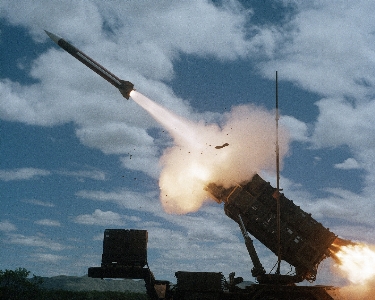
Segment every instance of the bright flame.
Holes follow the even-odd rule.
[[[208,196],[204,188],[209,182],[210,174],[209,170],[203,166],[197,163],[190,164],[187,164],[183,172],[179,172],[179,170],[169,167],[167,172],[162,172],[159,182],[161,191],[160,198],[163,206],[166,212],[182,214],[198,210],[202,205],[202,199],[206,199]]]
[[[196,163],[194,163],[189,166],[188,167],[186,171],[188,175],[186,176],[190,177],[198,179],[196,180],[201,180],[207,182],[207,181],[209,178],[209,170],[203,167],[203,166]]]
[[[369,281],[375,279],[375,251],[371,249],[368,245],[364,244],[353,244],[355,245],[340,246],[338,251],[334,255],[338,260],[337,265],[339,269],[345,273],[347,278],[354,284],[365,284]]]
[[[193,122],[183,118],[169,111],[136,91],[131,92],[132,99],[146,110],[167,130],[174,140],[174,146],[166,149],[160,161],[162,169],[159,181],[161,202],[166,212],[182,214],[198,210],[210,196],[205,190],[206,185],[213,182],[228,188],[234,184],[251,179],[253,175],[261,170],[273,169],[275,160],[275,140],[274,117],[272,113],[256,107],[247,105],[234,107],[230,113],[226,113],[223,117],[223,124],[206,124],[202,122]],[[288,150],[288,144],[289,140],[286,131],[281,128],[279,132],[280,155],[281,159]]]

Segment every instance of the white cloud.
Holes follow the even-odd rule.
[[[33,168],[20,168],[17,169],[0,170],[0,180],[7,181],[24,180],[28,180],[37,179],[42,176],[48,176],[54,173],[61,175],[67,176],[76,177],[80,179],[85,178],[89,178],[95,180],[105,180],[106,175],[104,172],[95,170],[66,171],[50,171],[41,169]],[[50,206],[54,204],[30,199],[29,200],[25,200],[26,202],[38,205],[46,206]]]
[[[133,192],[125,190],[109,192],[99,191],[94,191],[82,190],[77,193],[77,196],[82,198],[94,200],[98,201],[111,202],[118,204],[122,208],[124,208],[139,211],[151,212],[156,214],[163,211],[162,210],[158,196],[160,196],[154,192],[146,192],[141,193]]]
[[[39,247],[49,249],[54,251],[58,251],[62,250],[66,248],[65,246],[57,242],[53,242],[52,239],[49,239],[45,237],[35,235],[33,236],[27,236],[20,234],[9,234],[8,236],[7,243],[23,245],[24,246],[35,247]]]
[[[281,116],[280,120],[280,124],[284,125],[288,130],[289,135],[290,133],[291,140],[304,142],[308,141],[308,129],[307,124],[291,116]]]
[[[57,174],[62,175],[68,176],[75,177],[79,179],[83,179],[85,178],[102,181],[106,179],[106,175],[104,172],[96,170],[81,170],[77,171],[56,171]]]
[[[326,198],[316,199],[298,186],[284,178],[282,184],[287,196],[295,200],[316,218],[332,217],[344,222],[359,223],[358,230],[367,230],[370,237],[374,208],[371,201],[375,186],[374,139],[373,117],[375,113],[374,90],[374,40],[373,3],[369,1],[317,1],[313,2],[295,1],[298,9],[294,18],[282,28],[264,27],[250,40],[246,39],[245,23],[249,13],[234,6],[216,7],[209,1],[176,2],[166,1],[135,1],[124,5],[122,1],[112,1],[110,6],[101,1],[78,2],[74,7],[69,2],[39,0],[24,5],[24,1],[0,1],[0,16],[15,25],[22,25],[30,31],[35,40],[48,42],[51,48],[32,62],[30,75],[38,82],[26,86],[6,79],[0,80],[0,115],[2,119],[44,126],[73,122],[77,125],[76,135],[84,145],[99,149],[105,153],[120,155],[124,166],[156,177],[159,170],[157,164],[158,148],[146,130],[157,125],[147,114],[132,101],[126,102],[116,90],[47,39],[43,28],[63,36],[120,77],[134,81],[138,90],[150,95],[160,103],[181,115],[194,120],[207,116],[195,114],[186,102],[176,96],[166,83],[174,77],[173,63],[181,53],[225,59],[233,59],[256,53],[255,57],[266,59],[257,67],[272,79],[277,68],[282,79],[295,82],[303,88],[320,94],[325,98],[317,103],[320,113],[312,139],[315,147],[337,147],[348,144],[355,161],[366,170],[364,191],[359,195],[344,190],[330,189]],[[205,258],[216,262],[215,270],[220,269],[227,273],[234,270],[244,270],[242,258],[247,256],[243,243],[237,239],[238,228],[217,207],[211,206],[205,216],[170,216],[163,213],[156,193],[137,193],[125,191],[104,192],[86,190],[76,195],[87,199],[118,203],[121,208],[151,213],[165,220],[180,230],[163,230],[155,224],[150,231],[150,246],[157,250],[168,244],[172,248],[152,266],[157,270],[163,270],[165,274],[185,266],[192,270],[201,270],[206,264]],[[123,226],[127,219],[116,212],[98,210],[90,214],[79,215],[74,221],[82,224]],[[39,236],[9,235],[10,243],[56,250],[64,249],[63,245]],[[5,181],[29,179],[50,175],[49,171],[27,168],[0,171],[0,179]],[[290,128],[293,140],[304,142],[308,139],[308,125],[290,116],[281,119]],[[64,175],[104,180],[104,173],[87,173],[67,171]],[[164,263],[168,257],[187,257],[190,261],[177,267]],[[5,220],[0,226],[5,231],[12,231],[17,228]],[[36,200],[26,200],[32,204],[53,207],[52,203]],[[335,166],[342,169],[354,164],[351,159]],[[217,249],[199,243],[206,240],[215,241]],[[43,254],[38,258],[53,261],[60,257]],[[221,240],[230,241],[231,245],[217,243]],[[340,232],[344,233],[350,229],[340,227]]]
[[[46,219],[40,219],[42,220],[38,220],[34,222],[34,223],[39,225],[55,227],[59,227],[61,226],[60,222],[56,220]]]
[[[334,226],[335,227],[330,229],[341,237],[345,239],[349,239],[349,240],[361,242],[368,243],[372,245],[375,245],[375,237],[373,233],[373,228],[372,226],[345,224],[344,222],[343,224],[339,224]]]
[[[39,206],[48,207],[55,207],[55,205],[53,203],[45,201],[43,201],[35,199],[26,199],[21,201],[23,202]]]
[[[163,219],[169,223],[173,224],[179,228],[183,228],[188,231],[190,236],[196,238],[201,237],[212,240],[232,239],[231,234],[226,232],[226,227],[222,224],[227,222],[232,223],[223,213],[222,209],[217,207],[212,201],[207,208],[202,207],[200,211],[205,213],[205,217],[199,217],[175,215],[166,214],[162,208],[159,198],[159,195],[155,192],[135,192],[124,190],[115,192],[93,191],[83,190],[77,193],[77,196],[83,198],[97,201],[110,202],[118,204],[120,209],[139,211],[150,213],[159,218]],[[127,216],[125,218],[143,224],[150,222],[149,217],[147,220]]]
[[[373,125],[373,116],[375,113],[375,101],[371,101],[367,103],[360,103],[354,104],[339,98],[326,98],[317,102],[320,112],[312,139],[315,145],[321,147],[335,147],[343,145],[348,145],[355,151],[361,151],[368,148],[373,149],[375,145],[374,139],[372,138],[375,134],[375,129]]]
[[[304,199],[299,199],[299,202],[304,210],[310,213],[317,219],[335,219],[341,222],[349,223],[357,226],[361,225],[366,226],[375,226],[375,221],[372,216],[375,209],[375,204],[371,201],[369,201],[370,198],[364,194],[356,194],[348,190],[336,188],[326,188],[327,197]]]
[[[322,148],[337,149],[348,146],[351,155],[358,165],[363,171],[363,188],[359,195],[352,195],[365,199],[370,199],[375,191],[375,164],[374,160],[375,132],[374,122],[375,106],[374,96],[375,92],[375,34],[375,25],[371,20],[372,12],[375,8],[375,4],[366,0],[353,2],[344,1],[326,2],[318,1],[293,1],[296,9],[290,20],[281,27],[276,28],[268,27],[262,28],[260,35],[264,34],[274,39],[267,44],[275,44],[268,56],[259,66],[261,72],[269,78],[273,78],[275,69],[279,70],[279,76],[284,80],[293,82],[304,89],[321,95],[322,99],[316,103],[319,109],[319,116],[311,125],[311,136],[308,141],[315,150]],[[298,137],[304,137],[304,126],[290,132]],[[346,168],[355,161],[350,160],[335,166],[342,169]],[[370,205],[363,199],[361,209],[369,209]]]
[[[63,36],[121,78],[130,79],[145,93],[150,93],[159,102],[182,115],[196,119],[187,102],[175,96],[173,92],[164,82],[174,77],[173,63],[181,53],[215,57],[219,59],[233,59],[246,56],[251,48],[251,44],[246,38],[245,25],[250,12],[242,9],[237,2],[232,1],[220,6],[207,1],[179,2],[159,1],[155,3],[139,2],[124,4],[120,1],[113,1],[110,6],[98,1],[89,1],[72,6],[58,1],[39,1],[25,6],[22,1],[4,1],[0,4],[2,16],[12,24],[25,26],[37,41],[47,41],[51,48],[36,59],[31,65],[31,76],[38,82],[27,86],[4,79],[0,81],[0,115],[2,119],[46,126],[74,121],[78,125],[77,134],[83,144],[97,148],[108,154],[134,155],[132,160],[122,159],[124,166],[131,169],[140,170],[154,177],[158,176],[159,170],[157,163],[158,152],[146,130],[157,125],[148,114],[131,101],[125,103],[117,90],[65,52],[58,50],[43,32],[42,28]]]
[[[217,6],[205,1],[186,2],[130,3],[125,6],[119,1],[115,1],[109,6],[96,1],[89,1],[84,5],[78,3],[73,10],[71,5],[57,1],[41,1],[25,6],[19,1],[2,1],[3,16],[11,23],[27,27],[37,41],[48,39],[40,28],[46,28],[64,36],[111,70],[125,78],[133,78],[142,91],[149,92],[161,103],[182,115],[196,118],[187,104],[180,99],[162,82],[173,77],[173,63],[180,52],[204,56],[208,55],[222,59],[233,59],[246,56],[255,51],[266,52],[271,59],[260,65],[264,73],[274,75],[275,65],[284,79],[296,82],[306,89],[329,96],[350,96],[357,100],[372,94],[374,85],[372,68],[367,68],[375,61],[373,33],[375,29],[370,17],[365,17],[372,9],[373,4],[363,0],[353,5],[343,1],[339,4],[318,2],[311,4],[296,2],[297,10],[293,18],[283,27],[277,29],[270,26],[250,28],[257,32],[251,40],[246,35],[246,26],[251,12],[243,9],[234,1],[228,2],[223,6]],[[138,154],[133,160],[121,159],[125,167],[143,171],[154,177],[158,175],[157,158],[158,152],[146,130],[155,125],[149,116],[132,102],[125,103],[114,101],[121,98],[118,92],[69,55],[54,48],[37,58],[32,66],[31,75],[40,82],[26,87],[2,79],[0,90],[3,99],[1,112],[4,119],[21,121],[29,124],[50,125],[72,121],[78,124],[77,135],[85,145],[100,149],[105,153],[124,155],[134,153],[134,143]],[[330,114],[332,108],[337,108],[334,102],[319,102],[321,115],[317,123],[313,141],[320,146],[354,142],[360,148],[362,144],[371,140],[372,130],[360,120],[370,121],[374,110],[366,100],[363,106],[345,110],[345,120],[352,120],[356,126],[347,126],[340,122],[339,116]],[[285,117],[292,127],[293,139],[301,141],[306,141],[306,125],[301,122]],[[341,137],[335,134],[335,128],[346,135]],[[111,31],[104,31],[103,23]],[[48,28],[53,24],[57,28]]]
[[[373,137],[375,136],[375,128],[373,125],[373,116],[375,113],[375,101],[351,103],[342,99],[332,98],[328,98],[322,100],[317,103],[320,111],[311,140],[316,148],[325,147],[339,147],[344,145],[349,147],[350,151],[356,162],[364,171],[364,187],[362,197],[370,197],[375,191],[375,141]],[[350,159],[346,164],[351,163],[355,163]]]
[[[367,181],[373,182],[373,156],[369,155],[369,149],[374,149],[374,140],[375,130],[373,124],[373,116],[375,112],[375,102],[373,98],[375,90],[375,71],[373,67],[375,60],[375,25],[371,20],[372,12],[375,8],[375,3],[364,0],[355,2],[341,1],[330,2],[314,1],[307,2],[295,1],[296,10],[290,21],[282,27],[271,30],[275,47],[267,60],[259,66],[261,71],[269,77],[273,79],[275,69],[279,70],[280,78],[294,82],[304,89],[320,94],[324,98],[317,103],[319,110],[319,116],[314,125],[312,140],[314,147],[338,147],[342,145],[348,145],[358,163],[362,166],[368,166]],[[270,33],[270,28],[266,27],[262,32]]]
[[[43,262],[46,263],[57,263],[61,261],[62,260],[66,260],[67,258],[67,257],[59,255],[48,253],[36,253],[31,256],[37,261]]]
[[[349,158],[344,161],[345,162],[339,163],[334,165],[335,168],[346,170],[355,169],[359,169],[360,167],[360,166],[357,161],[353,158]]]
[[[365,228],[370,228],[375,225],[375,220],[371,216],[375,210],[375,204],[370,200],[371,196],[365,191],[357,193],[341,188],[326,188],[322,191],[326,196],[318,197],[317,195],[307,192],[303,185],[292,181],[284,177],[280,177],[280,182],[283,192],[288,199],[293,200],[296,205],[300,206],[302,210],[312,214],[313,218],[321,222],[324,226],[328,227],[327,220],[336,220],[337,224],[349,224],[344,228],[349,228],[350,226],[357,227],[363,226]],[[275,186],[276,176],[262,176],[263,178],[271,182],[271,185]],[[335,234],[344,234],[344,230],[340,230],[341,231]],[[364,233],[358,233],[359,236]]]
[[[353,3],[345,1],[326,2],[318,1],[311,2],[307,5],[303,2],[296,2],[297,7],[297,13],[281,34],[278,30],[274,37],[279,44],[273,54],[277,58],[266,63],[263,70],[272,77],[275,67],[280,71],[280,75],[285,79],[297,82],[306,89],[328,96],[344,95],[359,98],[371,94],[375,83],[374,70],[367,67],[373,64],[375,59],[374,45],[375,41],[373,34],[375,26],[371,21],[371,13],[375,8],[374,3],[365,0]]]
[[[74,222],[81,224],[90,225],[96,225],[105,226],[110,225],[123,226],[124,224],[124,220],[122,216],[117,213],[110,211],[103,211],[99,209],[97,209],[91,214],[86,214],[77,216],[74,220]]]
[[[150,258],[149,264],[157,274],[168,274],[173,270],[185,269],[186,270],[201,270],[203,266],[209,265],[210,270],[215,271],[232,272],[235,265],[237,270],[242,269],[241,265],[243,260],[238,261],[238,257],[248,257],[244,243],[237,235],[241,235],[237,224],[224,214],[222,205],[211,204],[202,208],[197,215],[170,215],[163,212],[156,194],[145,195],[126,191],[108,193],[97,191],[81,191],[77,196],[99,201],[110,201],[118,204],[120,209],[143,211],[147,213],[143,218],[137,221],[137,227],[142,228],[147,228],[149,235],[148,249],[153,250],[162,251],[161,256],[156,259]],[[160,223],[150,223],[149,220],[155,220],[155,216]],[[222,261],[219,267],[217,261]],[[229,246],[225,243],[230,242]],[[149,214],[153,214],[152,218]],[[172,239],[173,243],[169,243]],[[168,245],[167,249],[164,245]],[[168,264],[164,263],[168,260]]]
[[[160,49],[161,53],[168,54],[170,59],[180,51],[191,54],[206,55],[208,54],[230,59],[247,54],[249,45],[245,38],[244,26],[249,12],[242,9],[236,2],[232,1],[230,5],[219,7],[208,1],[180,2],[159,1],[153,4],[148,1],[142,1],[124,6],[121,1],[117,1],[115,5],[107,6],[98,1],[101,11],[107,20],[116,20],[117,29],[133,28],[123,36],[126,41],[141,45],[139,57],[154,57],[156,52],[142,51],[142,47],[146,41],[146,51],[148,44],[153,50]],[[128,19],[123,22],[125,14]],[[150,65],[146,59],[146,66]]]
[[[83,2],[78,2],[73,5],[69,2],[51,1],[45,1],[41,0],[26,4],[22,1],[3,1],[1,4],[1,17],[7,18],[10,23],[24,26],[29,28],[36,39],[41,40],[43,35],[40,29],[49,28],[44,25],[51,24],[57,28],[62,28],[69,32],[75,31],[73,27],[83,20],[86,20],[82,26],[81,30],[92,33],[100,31],[101,21],[97,7],[89,1],[85,3]],[[48,14],[43,14],[48,11]]]
[[[7,220],[3,221],[1,221],[0,224],[0,231],[7,232],[15,231],[17,229],[16,226]]]
[[[101,125],[87,126],[76,131],[77,135],[83,144],[90,147],[101,149],[104,153],[109,154],[128,155],[121,158],[121,160],[124,166],[130,169],[143,171],[153,177],[157,177],[159,170],[157,159],[158,155],[158,150],[154,143],[153,138],[147,133],[145,128],[141,128],[129,125],[125,123],[109,123]]]
[[[149,263],[152,270],[157,277],[166,274],[170,274],[172,270],[176,270],[195,271],[199,270],[214,271],[220,271],[227,275],[231,272],[235,271],[238,276],[248,276],[244,270],[247,269],[246,264],[251,270],[251,262],[249,257],[238,226],[234,221],[225,216],[222,207],[214,205],[203,208],[198,215],[186,215],[182,216],[170,215],[164,215],[166,222],[173,224],[170,230],[164,221],[162,226],[148,226],[148,249],[153,252],[160,253],[157,257],[151,256],[149,259]],[[262,252],[260,253],[261,259],[265,258]]]
[[[51,172],[46,170],[39,169],[33,168],[19,168],[21,169],[4,170],[0,170],[0,180],[6,181],[21,180],[25,180],[36,179],[40,177],[41,176],[47,176],[51,174]]]

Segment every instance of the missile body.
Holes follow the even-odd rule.
[[[117,88],[118,88],[122,95],[127,99],[129,99],[131,90],[134,90],[134,86],[131,82],[122,80],[81,51],[60,37],[50,32],[45,31],[48,36],[58,45],[70,54],[88,67],[110,83]]]

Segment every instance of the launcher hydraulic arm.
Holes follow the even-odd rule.
[[[248,234],[244,225],[240,214],[239,213],[238,218],[239,222],[238,223],[241,230],[241,232],[245,241],[245,244],[253,264],[253,267],[251,271],[253,277],[257,278],[259,276],[263,276],[266,272],[261,263],[258,256],[253,244],[252,240]]]

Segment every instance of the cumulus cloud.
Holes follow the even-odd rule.
[[[306,210],[319,218],[331,217],[359,224],[357,228],[372,228],[374,208],[371,201],[375,186],[374,135],[373,117],[375,113],[374,90],[374,35],[375,27],[372,16],[375,4],[370,1],[294,1],[296,9],[290,19],[282,26],[251,27],[247,22],[252,11],[246,11],[235,1],[223,1],[224,5],[215,5],[208,1],[136,1],[124,5],[122,1],[112,1],[110,6],[101,1],[78,2],[74,5],[61,1],[32,1],[26,6],[23,1],[6,1],[0,1],[0,16],[12,25],[25,27],[36,42],[48,42],[50,48],[30,63],[30,76],[34,83],[22,84],[4,78],[0,80],[0,119],[34,125],[49,126],[71,122],[75,123],[77,136],[84,145],[98,149],[104,153],[118,155],[126,168],[142,171],[153,177],[158,176],[157,158],[161,153],[147,130],[158,125],[132,101],[125,102],[116,90],[47,39],[42,27],[61,35],[119,76],[133,81],[137,88],[177,114],[194,120],[212,117],[209,113],[200,115],[194,112],[186,101],[177,97],[167,84],[174,76],[174,63],[181,53],[227,60],[254,55],[254,63],[261,74],[273,78],[275,69],[279,70],[281,78],[320,95],[322,99],[316,103],[319,109],[319,118],[312,125],[287,115],[280,120],[290,129],[293,141],[310,142],[316,148],[332,148],[348,145],[352,158],[334,166],[339,169],[346,169],[360,166],[365,171],[363,192],[358,195],[347,190],[329,189],[325,191],[328,196],[317,199],[285,179],[284,186],[287,196],[300,202]],[[124,208],[161,215],[156,193],[130,193],[126,191],[96,191],[84,190],[76,195],[85,199],[113,202]],[[228,239],[235,243],[235,237],[220,225],[220,221],[212,221],[218,215],[206,215],[202,220],[203,228],[194,226],[200,220],[167,216],[163,218],[182,229],[191,240],[204,239],[211,236],[213,240]],[[124,225],[124,217],[110,211],[95,210],[92,214],[79,215],[74,221],[83,224]],[[4,181],[33,179],[50,175],[50,171],[30,168],[0,171],[0,180]],[[52,243],[46,238],[38,236],[11,235],[9,241],[16,244],[56,250],[65,248],[60,244]],[[104,180],[104,173],[73,173],[69,171],[64,175]],[[1,230],[12,232],[17,228],[11,223],[4,220],[0,225]],[[29,203],[49,207],[54,206],[49,201],[25,200]],[[223,253],[235,253],[234,262],[239,258],[232,246],[222,245]],[[155,225],[154,233],[159,237],[164,233]],[[200,254],[205,255],[198,245],[194,245],[194,251],[201,250]],[[177,240],[185,238],[177,233],[173,236]],[[182,254],[177,252],[166,254],[177,256]],[[156,266],[164,266],[161,259]],[[192,249],[188,256],[195,257]],[[214,230],[208,231],[206,223]],[[180,245],[188,245],[189,239]],[[250,38],[248,31],[255,32]],[[357,213],[359,207],[366,208]]]
[[[357,194],[345,189],[333,188],[326,188],[325,190],[327,197],[304,199],[300,200],[305,210],[312,214],[314,218],[323,219],[327,219],[327,218],[340,220],[344,222],[349,222],[353,225],[375,226],[375,221],[372,215],[375,210],[375,204],[370,201],[366,195]]]
[[[291,134],[299,141],[308,141],[311,145],[311,149],[317,150],[322,148],[335,149],[347,146],[352,158],[334,166],[337,170],[344,170],[356,168],[362,171],[361,183],[363,187],[359,195],[353,195],[350,191],[342,190],[343,195],[339,197],[335,195],[326,200],[333,202],[338,211],[347,206],[355,211],[361,210],[365,212],[373,210],[370,200],[375,191],[375,156],[374,145],[375,128],[373,124],[373,117],[375,113],[375,71],[373,67],[375,59],[375,40],[374,35],[375,25],[371,20],[371,13],[375,8],[375,4],[364,0],[353,3],[345,1],[328,2],[316,1],[294,1],[295,9],[290,19],[282,26],[276,27],[270,26],[261,28],[260,36],[268,36],[268,45],[273,45],[266,54],[268,58],[259,64],[259,70],[270,79],[274,77],[274,69],[278,70],[281,79],[293,82],[300,87],[321,96],[320,100],[315,103],[320,111],[316,120],[311,124],[304,124],[287,120],[292,127]],[[322,213],[327,203],[325,201],[317,204]],[[308,101],[305,99],[296,99],[300,101]]]
[[[369,10],[366,4],[337,6],[332,4],[308,5],[301,4],[288,26],[275,30],[270,27],[256,27],[258,32],[250,40],[243,30],[251,12],[245,10],[234,2],[223,6],[216,6],[209,2],[180,3],[146,4],[145,9],[139,10],[139,3],[125,6],[115,1],[110,7],[99,2],[89,1],[84,8],[79,5],[73,10],[66,3],[42,1],[27,8],[28,14],[24,14],[25,7],[15,1],[3,3],[3,16],[13,24],[19,24],[29,28],[34,38],[39,41],[47,38],[41,30],[47,24],[58,24],[56,33],[65,34],[67,38],[117,74],[137,79],[137,86],[146,92],[151,92],[156,99],[182,116],[196,118],[182,99],[177,98],[169,88],[159,81],[173,78],[173,61],[182,53],[201,55],[211,55],[220,59],[232,59],[245,56],[258,48],[263,49],[282,42],[282,47],[272,46],[268,52],[278,59],[262,65],[261,69],[265,74],[272,68],[272,76],[277,65],[284,80],[297,81],[300,85],[325,95],[345,95],[351,86],[369,90],[372,86],[359,79],[352,82],[337,83],[339,79],[358,78],[352,74],[357,71],[358,64],[367,66],[371,57],[371,39],[364,38],[371,30],[371,23],[362,19],[356,28],[346,28],[340,24],[354,24],[347,19]],[[142,110],[132,103],[114,101],[121,98],[117,91],[67,54],[54,48],[41,55],[34,63],[30,75],[41,82],[25,87],[5,79],[0,85],[3,101],[2,117],[31,124],[48,125],[74,121],[78,126],[76,133],[83,144],[99,149],[108,154],[126,155],[121,160],[125,167],[142,171],[154,177],[158,176],[159,170],[157,163],[158,152],[146,129],[157,125]],[[323,146],[325,141],[347,144],[349,138],[343,137],[339,142],[337,134],[333,139],[327,136],[327,132],[335,132],[324,121],[324,117],[336,103],[320,103],[321,115],[317,124],[313,140],[317,145]],[[294,140],[306,141],[307,125],[291,117],[285,117],[284,122],[289,123]],[[349,132],[343,129],[338,117],[329,117],[329,124],[352,137],[351,132],[361,132],[365,141],[368,133],[355,126]],[[358,115],[358,110],[353,108],[344,119]],[[369,51],[358,53],[356,41]],[[92,20],[89,26],[81,26],[81,19]],[[363,73],[364,77],[372,78],[368,67]],[[48,18],[39,18],[41,4],[43,3],[43,14]],[[326,79],[312,75],[317,74],[327,74]],[[365,105],[362,111],[372,113]],[[159,28],[168,28],[162,35]],[[103,24],[107,25],[108,32],[103,30]],[[339,34],[331,35],[334,28]],[[371,120],[365,117],[354,120]],[[362,35],[352,33],[360,31]],[[337,75],[330,72],[342,72]],[[126,158],[131,155],[133,160]]]
[[[374,182],[373,161],[374,135],[373,116],[375,112],[375,102],[373,98],[375,87],[375,72],[373,66],[375,59],[375,42],[374,35],[375,25],[371,21],[371,13],[375,8],[374,3],[363,0],[353,3],[345,1],[331,2],[314,1],[306,2],[294,2],[295,10],[290,19],[283,27],[274,28],[270,27],[262,28],[261,32],[271,34],[272,42],[276,44],[266,60],[259,65],[261,72],[269,78],[273,78],[275,67],[280,71],[280,77],[293,82],[305,89],[321,95],[322,99],[316,103],[319,109],[319,116],[313,127],[311,141],[314,147],[318,148],[348,145],[360,166],[366,168],[368,185]]]
[[[119,20],[125,20],[119,16],[129,15],[129,19],[125,21],[116,22],[116,27],[132,25],[132,30],[125,35],[124,38],[131,38],[128,40],[138,43],[146,42],[154,49],[160,49],[162,53],[170,55],[169,59],[179,51],[191,54],[205,55],[209,54],[223,58],[227,58],[231,59],[248,54],[247,53],[249,45],[245,38],[245,32],[243,29],[250,11],[244,10],[237,2],[226,3],[229,5],[217,6],[208,1],[180,2],[173,3],[166,1],[161,1],[157,3],[153,3],[143,0],[143,5],[146,9],[139,10],[141,3],[133,3],[128,6],[120,5],[115,7],[106,5],[98,2],[103,15],[108,18],[110,14],[118,17]],[[140,57],[145,56],[146,53],[141,52]],[[210,39],[210,43],[205,42]]]
[[[198,216],[194,216],[188,215],[184,216],[180,216],[165,214],[157,198],[157,194],[153,192],[148,194],[124,191],[114,192],[92,191],[80,191],[78,196],[88,199],[99,201],[112,202],[118,204],[120,208],[128,210],[139,211],[146,213],[158,218],[164,224],[173,224],[173,227],[185,231],[184,235],[192,240],[211,241],[232,241],[237,240],[230,228],[237,228],[235,223],[224,214],[222,207],[217,206],[203,207],[199,212]],[[157,228],[157,223],[150,224],[148,220],[154,219],[150,217],[145,220],[129,216],[120,216],[116,214],[114,220],[120,219],[123,221],[128,219],[142,224],[149,224],[153,228]],[[87,215],[81,220],[81,216],[78,217],[80,221],[89,220],[93,223],[94,215],[99,216],[104,212],[97,210],[91,215]],[[112,215],[110,212],[108,216]]]
[[[90,225],[97,225],[104,226],[111,225],[122,226],[124,225],[124,221],[122,216],[117,213],[110,211],[103,211],[99,209],[97,209],[91,214],[85,214],[75,217],[74,222],[81,224]]]
[[[13,244],[17,244],[30,247],[37,247],[49,249],[55,251],[59,251],[65,249],[66,249],[66,247],[60,243],[52,241],[52,240],[45,237],[36,235],[32,236],[26,236],[22,234],[9,234],[8,236],[7,243]]]
[[[344,162],[336,164],[333,166],[336,168],[345,170],[356,169],[360,168],[360,166],[357,161],[353,158],[349,158],[344,161]]]
[[[314,131],[311,137],[311,140],[315,148],[326,148],[333,147],[348,146],[355,160],[351,159],[338,166],[342,168],[355,167],[363,170],[364,174],[363,179],[364,185],[362,197],[371,197],[374,192],[375,182],[375,141],[373,137],[375,136],[375,128],[373,125],[373,116],[375,113],[375,100],[360,99],[357,103],[351,103],[343,99],[335,98],[326,98],[321,100],[317,103],[320,113],[316,122]]]
[[[156,158],[158,155],[158,149],[154,143],[154,139],[148,134],[146,129],[128,125],[125,123],[108,123],[103,125],[95,125],[77,129],[76,132],[82,143],[90,147],[101,149],[105,154],[116,154],[122,156],[121,161],[125,167],[135,170],[139,170],[153,177],[157,177],[159,170],[158,164]]]
[[[331,2],[312,1],[307,4],[303,2],[296,2],[297,12],[285,28],[275,31],[274,38],[278,45],[272,54],[273,58],[264,65],[263,71],[273,77],[275,66],[280,70],[283,78],[296,82],[308,90],[328,96],[344,95],[359,98],[368,95],[372,92],[375,83],[374,70],[367,65],[373,64],[374,52],[373,45],[374,41],[373,34],[375,27],[370,18],[366,18],[374,8],[374,3],[363,0],[353,3],[345,1]]]
[[[84,8],[79,5],[72,10],[71,5],[57,1],[41,1],[31,7],[26,7],[17,2],[4,1],[2,9],[4,15],[11,23],[28,27],[35,39],[47,38],[41,28],[47,28],[51,31],[66,35],[66,39],[74,41],[81,48],[116,73],[124,74],[124,70],[138,79],[138,83],[144,77],[156,80],[170,79],[173,75],[173,60],[177,58],[180,52],[202,55],[210,55],[224,59],[231,59],[247,54],[249,46],[243,28],[247,20],[248,12],[244,10],[238,5],[216,6],[208,1],[197,1],[190,3],[175,3],[171,2],[155,3],[130,3],[125,6],[120,1],[115,1],[109,6],[97,1],[88,1]],[[38,59],[32,71],[32,75],[36,78],[42,78],[45,83],[56,80],[47,75],[52,71],[51,67],[52,60],[63,69],[53,67],[54,73],[59,71],[59,82],[65,86],[64,82],[69,81],[69,85],[87,89],[86,81],[92,77],[91,71],[76,71],[79,64],[72,59],[69,61],[65,59],[67,54],[55,51],[50,51]],[[109,32],[102,31],[104,23],[109,28]],[[150,87],[161,83],[148,81]],[[81,19],[91,26],[81,26]],[[43,86],[46,92],[52,96],[52,91]],[[106,86],[98,81],[96,88]],[[175,107],[182,106],[180,101]],[[72,97],[80,95],[72,93]],[[70,78],[76,78],[74,83]],[[43,3],[43,10],[39,9]],[[41,10],[44,17],[40,17]],[[57,28],[50,28],[51,24]],[[54,95],[55,100],[59,95]],[[53,92],[59,92],[55,88]]]
[[[343,145],[349,145],[353,151],[360,151],[374,148],[375,144],[374,139],[368,137],[375,135],[375,129],[373,125],[373,114],[375,111],[375,101],[371,101],[367,103],[360,103],[354,104],[339,98],[325,98],[316,103],[320,111],[312,138],[315,145],[319,147],[337,147]]]
[[[309,5],[302,2],[295,3],[296,8],[290,19],[281,28],[275,28],[271,25],[247,27],[252,12],[234,1],[219,5],[204,1],[181,3],[168,2],[148,3],[140,10],[140,2],[125,5],[115,0],[110,7],[97,1],[89,1],[83,6],[78,3],[74,10],[69,4],[56,1],[39,1],[27,7],[18,1],[2,1],[2,16],[12,24],[27,27],[36,41],[47,41],[42,27],[61,34],[117,74],[126,78],[132,78],[141,91],[152,94],[161,104],[186,117],[197,118],[183,99],[179,99],[164,82],[174,77],[173,63],[181,53],[215,57],[229,60],[253,54],[266,54],[266,59],[259,61],[259,70],[266,75],[274,77],[274,69],[278,68],[283,79],[295,82],[304,88],[330,98],[318,103],[320,114],[312,141],[319,147],[343,144],[360,147],[373,139],[367,138],[373,133],[368,125],[374,112],[374,104],[368,96],[373,94],[373,70],[367,66],[373,63],[374,51],[372,33],[375,29],[369,18],[362,17],[372,10],[373,3],[361,1],[355,3],[339,2],[342,4],[315,2]],[[32,65],[30,76],[40,81],[27,87],[3,78],[0,84],[0,92],[2,96],[1,118],[8,120],[22,121],[29,124],[50,125],[73,121],[78,125],[77,135],[85,145],[97,148],[108,154],[129,155],[139,154],[133,160],[121,159],[125,167],[143,171],[154,177],[159,173],[156,157],[158,153],[147,130],[156,125],[144,111],[132,103],[124,105],[118,92],[66,53],[55,48],[40,55]],[[285,117],[285,122],[290,124],[295,140],[306,141],[307,126],[296,119]],[[343,97],[350,97],[363,104],[351,107]],[[335,134],[336,130],[346,134],[342,136]],[[339,118],[353,121],[344,123]],[[253,31],[250,37],[245,29]],[[148,168],[140,161],[147,161]],[[138,146],[134,152],[134,143]]]
[[[290,139],[296,141],[305,142],[309,141],[308,131],[308,127],[307,124],[301,121],[294,117],[290,116],[281,116],[280,120],[280,124],[284,125],[287,128],[290,135]]]
[[[151,212],[155,213],[162,210],[158,200],[158,194],[155,192],[133,192],[125,190],[115,191],[110,192],[90,190],[82,190],[77,193],[77,196],[87,199],[106,202],[112,202],[118,204],[120,207],[140,211]]]
[[[252,47],[244,29],[251,11],[243,9],[235,0],[218,6],[208,1],[180,2],[161,1],[156,3],[129,3],[125,5],[120,1],[113,1],[110,6],[98,1],[90,1],[74,5],[57,1],[41,1],[26,6],[20,1],[3,1],[0,5],[3,17],[11,24],[26,27],[37,42],[48,41],[51,48],[35,59],[31,66],[30,76],[38,82],[26,86],[6,79],[0,81],[0,115],[2,119],[43,126],[74,122],[77,126],[77,135],[83,144],[99,149],[108,154],[132,155],[132,161],[123,157],[121,161],[126,168],[140,170],[154,177],[158,176],[159,170],[157,163],[158,152],[147,130],[157,125],[144,111],[132,102],[124,103],[119,92],[65,52],[57,49],[40,28],[45,28],[64,37],[109,69],[122,78],[131,79],[140,90],[153,95],[159,102],[182,115],[197,118],[184,100],[175,96],[173,92],[164,82],[174,77],[173,63],[181,53],[212,57],[223,60],[230,60],[246,56]]]

